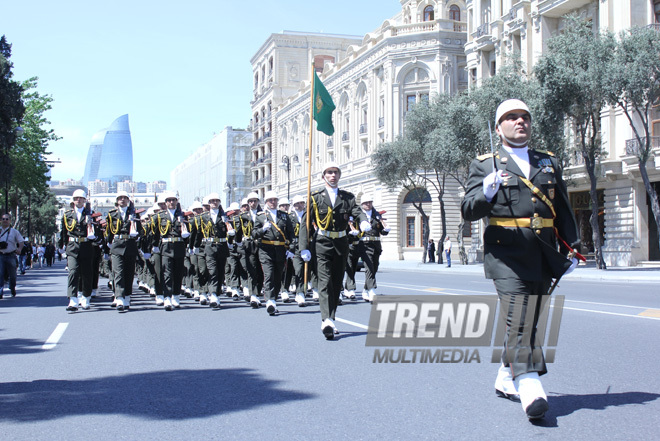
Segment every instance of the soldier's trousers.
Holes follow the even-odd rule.
[[[253,244],[248,242],[247,244],[244,244],[245,254],[245,266],[248,276],[248,281],[247,285],[250,291],[250,295],[259,296],[263,285],[263,272],[259,258],[259,250]]]
[[[263,268],[264,280],[264,297],[266,301],[271,300],[275,301],[281,287],[283,271],[286,259],[284,246],[270,245],[266,245],[262,244],[262,248],[259,249],[259,259]]]
[[[241,255],[235,251],[231,251],[228,260],[228,264],[230,268],[230,275],[228,279],[228,285],[234,288],[238,288],[240,286],[248,286],[243,282],[247,280],[247,274],[241,262]]]
[[[184,267],[184,257],[161,256],[162,262],[162,275],[163,273],[162,285],[163,295],[166,297],[170,297],[174,295],[179,295],[181,291],[181,285],[183,280],[185,268]]]
[[[154,268],[154,288],[157,295],[164,295],[163,286],[163,274],[162,255],[159,253],[153,253],[151,259],[152,257]]]
[[[136,264],[135,266],[136,256],[117,255],[111,254],[113,282],[115,297],[124,297],[132,295],[132,287],[135,274]]]
[[[94,253],[93,251],[92,274],[92,289],[98,289],[98,284],[100,273],[100,267],[102,260],[103,253],[102,249],[98,246],[93,247]]]
[[[67,291],[68,297],[77,297],[79,286],[85,298],[91,296],[93,276],[92,271],[92,264],[93,260],[90,255],[84,255],[77,258],[67,254],[67,265],[69,270],[68,277],[68,283]]]
[[[346,256],[337,254],[333,249],[323,252],[319,252],[317,247],[317,273],[318,281],[319,303],[321,314],[321,319],[330,318],[334,320],[340,294],[346,262]]]
[[[208,293],[208,282],[209,276],[206,256],[202,250],[200,253],[196,255],[197,259],[197,267],[199,284],[200,288],[199,289],[200,293]]]
[[[206,263],[208,270],[208,280],[207,285],[209,294],[222,295],[222,286],[224,282],[225,275],[226,253],[226,244],[207,244],[207,250],[210,249],[214,252],[206,254]]]
[[[346,279],[344,287],[347,290],[355,291],[356,289],[355,275],[357,271],[357,266],[359,258],[359,254],[356,249],[355,245],[349,247],[349,253],[347,257],[347,261],[345,271],[346,275]]]
[[[377,288],[376,277],[375,277],[379,267],[379,261],[382,250],[380,243],[366,243],[362,242],[357,245],[358,253],[365,265],[365,280],[364,289],[368,290]]]
[[[530,372],[537,372],[541,375],[547,373],[542,347],[544,335],[543,330],[537,330],[539,319],[545,309],[549,307],[550,296],[547,294],[552,280],[548,277],[541,281],[534,282],[511,278],[507,279],[493,279],[500,302],[500,314],[498,319],[505,322],[504,350],[502,358],[503,364],[511,369],[513,377]]]

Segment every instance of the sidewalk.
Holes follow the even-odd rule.
[[[606,281],[627,282],[660,282],[660,268],[615,267],[604,270],[600,270],[595,267],[593,263],[585,265],[581,263],[572,274],[565,276],[562,280]],[[381,260],[379,270],[406,271],[412,272],[445,274],[464,275],[484,275],[483,263],[479,263],[462,265],[452,259],[452,268],[447,268],[446,264],[428,263],[424,264],[418,261],[404,260]]]

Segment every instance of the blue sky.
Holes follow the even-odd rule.
[[[295,0],[215,1],[191,0],[182,2],[125,0],[109,2],[33,0],[4,2],[0,19],[0,31],[12,45],[15,80],[21,81],[33,76],[39,77],[39,92],[54,97],[53,109],[46,114],[60,140],[50,145],[51,158],[63,161],[52,170],[53,179],[80,178],[83,174],[88,147],[93,135],[123,114],[129,114],[134,154],[134,179],[138,181],[169,180],[169,172],[183,159],[225,127],[246,128],[250,118],[250,100],[252,96],[252,74],[250,59],[271,33],[287,30],[356,35],[363,35],[379,27],[383,21],[397,14],[401,8],[399,0],[335,0],[327,2]]]

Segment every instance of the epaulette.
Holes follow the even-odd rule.
[[[481,155],[476,158],[477,160],[482,162],[488,159],[493,157],[493,153],[489,153]]]
[[[338,193],[340,192],[352,198],[354,198],[355,197],[353,193],[350,192],[345,190],[340,189],[339,188]]]
[[[116,213],[118,210],[118,208],[114,208],[110,210],[109,210],[108,214],[112,213]]]
[[[550,156],[555,157],[555,154],[552,152],[545,150],[535,150],[536,152],[549,155]]]
[[[314,196],[322,194],[325,189],[321,189],[311,193],[312,196]]]

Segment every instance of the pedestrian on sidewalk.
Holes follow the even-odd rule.
[[[7,276],[12,297],[16,297],[16,279],[17,257],[21,254],[23,246],[24,240],[20,233],[15,229],[11,227],[11,217],[9,213],[4,213],[1,218],[0,239],[0,299],[3,299],[5,278]]]
[[[427,246],[427,250],[429,263],[434,263],[435,261],[435,257],[436,247],[433,239],[429,239],[428,245]]]
[[[451,254],[452,244],[449,236],[446,236],[444,244],[444,249],[445,255],[447,262],[447,267],[451,267]]]

